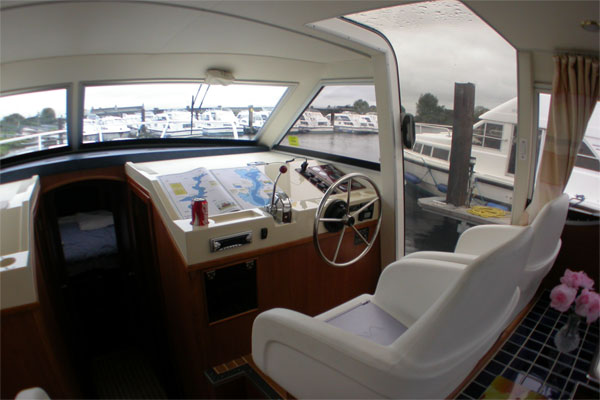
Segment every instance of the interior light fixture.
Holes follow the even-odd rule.
[[[221,85],[226,86],[234,82],[235,78],[231,72],[229,71],[218,69],[210,69],[206,71],[205,82],[211,85]]]
[[[588,32],[597,33],[600,29],[598,22],[594,20],[585,20],[581,22],[581,27]]]

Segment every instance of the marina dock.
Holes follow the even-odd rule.
[[[419,206],[424,210],[439,215],[475,225],[490,224],[504,224],[509,225],[511,222],[511,213],[507,211],[505,216],[501,217],[484,217],[475,215],[468,212],[469,207],[462,206],[458,207],[447,203],[446,202],[444,197],[427,197],[423,198],[419,198],[418,201]]]

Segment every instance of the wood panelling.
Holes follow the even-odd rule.
[[[126,181],[125,169],[123,165],[120,166],[101,168],[71,172],[41,177],[41,192],[44,193],[65,185],[81,181],[96,180],[112,180],[124,182]]]
[[[24,389],[37,386],[41,387],[53,398],[70,398],[79,397],[65,373],[65,366],[54,345],[53,337],[47,328],[39,304],[16,311],[2,312],[1,321],[1,395],[3,399],[14,398],[17,393]]]
[[[586,225],[567,224],[564,228],[561,237],[562,243],[560,252],[554,265],[542,283],[541,287],[550,289],[559,284],[560,278],[566,269],[577,271],[583,270],[598,284],[600,280],[600,226],[597,221],[595,223],[591,222]]]
[[[277,251],[261,256],[259,261],[257,282],[258,290],[258,300],[261,310],[277,307],[287,308],[301,312],[309,309],[309,298],[308,294],[310,282],[310,273],[313,268],[306,260],[302,252],[308,245],[304,244],[287,249]]]
[[[251,353],[251,335],[253,321],[260,312],[276,307],[285,307],[310,315],[315,315],[363,293],[373,293],[380,273],[380,261],[379,240],[362,260],[348,267],[340,268],[328,266],[316,253],[310,237],[287,244],[223,258],[217,261],[187,266],[158,212],[154,207],[152,214],[155,242],[155,250],[160,272],[160,283],[164,299],[164,307],[170,347],[173,352],[186,397],[203,397],[215,395],[203,374],[208,368]],[[256,259],[258,309],[250,311],[209,324],[208,320],[204,287],[204,271],[241,262]],[[360,253],[365,246],[354,244],[354,235],[347,233],[342,244],[341,257],[348,257]],[[326,252],[336,247],[339,234],[324,234],[321,238]],[[148,196],[133,181],[129,185],[142,197]],[[360,226],[369,226],[373,231],[375,223],[369,222]]]
[[[246,313],[219,323],[213,324],[208,328],[208,336],[210,345],[208,355],[209,355],[208,366],[215,365],[229,361],[243,354],[248,354],[251,347],[251,340],[252,324],[259,312],[255,310],[254,312]]]
[[[33,211],[35,243],[31,243],[35,258],[32,262],[38,298],[38,302],[4,310],[1,314],[1,346],[0,351],[1,367],[1,398],[13,398],[20,390],[37,386],[41,387],[53,398],[80,398],[81,394],[60,326],[60,314],[58,313],[55,280],[56,276],[52,275],[54,257],[43,257],[50,254],[49,238],[44,236],[49,232],[39,198]]]
[[[208,368],[207,353],[209,345],[207,328],[208,324],[202,298],[199,293],[201,289],[199,279],[192,280],[188,272],[187,267],[155,209],[153,226],[156,240],[155,246],[160,274],[160,282],[164,299],[165,318],[167,326],[168,338],[168,345],[171,350],[182,384],[184,395],[190,398],[203,398],[211,395],[210,388],[208,382],[204,376],[204,371]]]

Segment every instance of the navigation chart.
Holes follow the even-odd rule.
[[[262,207],[269,202],[273,186],[273,182],[256,167],[243,167],[209,170],[203,167],[182,173],[159,176],[158,179],[181,218],[186,219],[191,219],[191,203],[193,198],[202,197],[206,199],[208,203],[209,216],[221,214],[251,208]]]
[[[237,168],[231,168],[211,170],[214,175],[234,198],[243,209],[262,207],[268,204],[270,200],[273,188],[273,181],[255,167],[239,167]]]
[[[234,200],[212,175],[206,168],[199,168],[194,170],[178,174],[160,176],[159,180],[164,189],[180,216],[184,219],[191,219],[191,205],[193,198],[200,197],[207,199],[209,216],[235,211],[242,209],[236,204]]]

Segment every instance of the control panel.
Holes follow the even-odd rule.
[[[316,187],[323,192],[326,192],[329,187],[339,179],[345,175],[343,172],[333,165],[330,164],[320,165],[308,167],[304,166],[295,170],[310,182]],[[364,186],[358,182],[353,180],[352,183],[352,190],[362,189]],[[338,189],[342,192],[347,192],[347,184],[341,184]],[[338,193],[337,189],[334,193]]]
[[[373,217],[374,209],[374,204],[372,204],[368,207],[358,215],[358,221],[362,221],[370,219]],[[358,210],[367,204],[368,203],[362,203],[356,205],[350,206],[349,210],[351,213]]]

